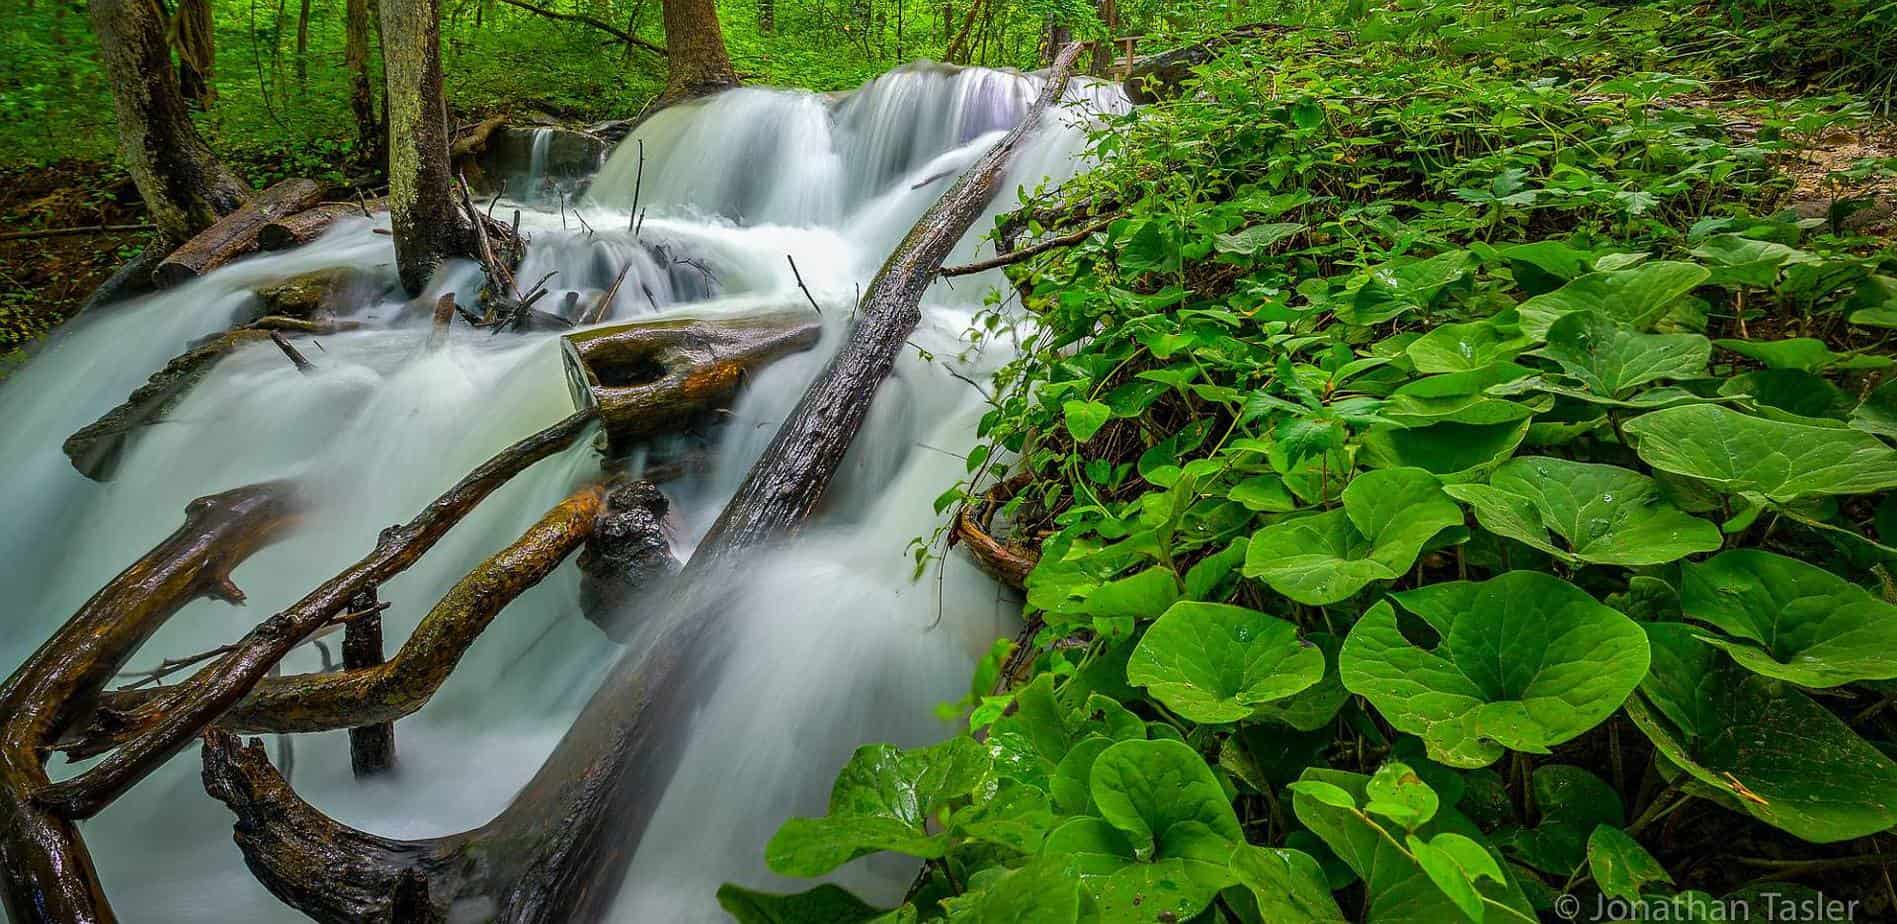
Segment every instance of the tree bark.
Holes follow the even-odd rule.
[[[322,235],[339,219],[352,216],[364,216],[363,205],[358,203],[330,202],[267,222],[258,230],[257,243],[259,248],[268,251],[283,250],[309,243]],[[386,200],[378,198],[366,201],[371,214],[386,211],[388,204]]]
[[[249,193],[248,186],[214,156],[194,127],[170,60],[163,19],[156,0],[88,0],[89,15],[99,41],[101,62],[112,90],[120,152],[154,224],[169,242],[185,241],[240,206]]]
[[[364,614],[346,623],[342,645],[342,660],[345,671],[357,671],[377,668],[385,664],[381,615],[375,611],[377,593],[372,589],[358,594],[351,602],[351,610]],[[393,720],[387,720],[349,727],[352,774],[359,780],[391,770],[395,763],[395,748]]]
[[[660,99],[660,105],[674,104],[737,86],[739,82],[728,56],[717,17],[716,0],[663,0],[663,14],[668,62],[668,84]]]
[[[389,195],[398,274],[409,295],[420,294],[443,259],[476,256],[473,223],[458,207],[449,153],[450,137],[443,92],[439,42],[439,0],[384,0],[379,4],[384,62],[388,139]]]
[[[285,180],[268,188],[182,244],[157,267],[153,278],[162,287],[174,286],[198,277],[233,260],[257,250],[261,231],[268,224],[306,210],[320,203],[327,187],[316,180],[298,178]]]
[[[382,133],[378,122],[370,70],[371,13],[369,0],[345,0],[345,65],[350,81],[350,105],[356,126],[358,151],[363,161],[371,165],[381,163]]]
[[[184,605],[203,595],[241,603],[244,596],[230,580],[230,572],[253,552],[280,537],[297,516],[294,490],[288,483],[277,482],[240,488],[193,501],[186,509],[185,523],[94,595],[0,687],[0,821],[0,871],[5,871],[2,898],[14,924],[91,924],[115,921],[76,825],[36,799],[50,785],[44,767],[45,747],[90,707],[92,700],[139,646]]]
[[[494,821],[468,832],[413,842],[384,838],[336,824],[299,798],[270,764],[261,747],[215,729],[204,735],[205,784],[237,815],[236,838],[252,870],[273,894],[319,921],[445,921],[454,906],[481,907],[490,920],[512,924],[598,919],[604,914],[676,765],[692,707],[693,677],[719,669],[718,622],[738,557],[803,525],[867,414],[869,402],[919,318],[918,303],[944,257],[997,192],[1013,152],[1063,91],[1080,48],[1068,46],[1029,115],[934,205],[894,252],[865,294],[862,320],[784,425],[684,571],[672,582],[671,615],[647,645],[620,660],[541,769]]]
[[[296,52],[297,58],[295,65],[298,82],[303,83],[307,78],[308,35],[311,0],[300,0],[299,12],[296,33]]]
[[[76,470],[95,481],[110,480],[126,447],[139,430],[157,420],[220,360],[244,343],[260,341],[269,338],[266,331],[240,329],[227,332],[174,358],[152,375],[122,403],[67,438],[62,448]]]
[[[178,55],[178,71],[180,91],[185,98],[200,108],[208,107],[216,98],[213,84],[215,53],[215,33],[209,0],[180,0],[173,18],[172,32]]]

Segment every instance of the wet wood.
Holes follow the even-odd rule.
[[[580,597],[582,614],[615,641],[625,643],[630,640],[635,603],[664,586],[681,568],[667,537],[664,522],[670,507],[667,497],[649,480],[627,481],[613,487],[607,507],[576,561],[581,574]]]
[[[0,839],[0,870],[5,871],[2,896],[13,922],[107,922],[115,920],[75,825],[37,800],[50,784],[43,765],[47,746],[91,707],[99,691],[154,632],[187,603],[204,595],[241,603],[245,597],[230,579],[231,571],[258,549],[281,537],[295,521],[298,505],[293,487],[284,481],[242,487],[196,500],[186,507],[184,524],[98,591],[0,687]]]
[[[327,231],[339,220],[351,217],[364,217],[364,204],[356,202],[331,202],[317,205],[267,222],[258,230],[258,248],[268,251],[288,249],[310,243]],[[387,198],[367,200],[366,205],[372,215],[389,211]]]
[[[219,361],[244,344],[269,339],[268,331],[239,329],[227,332],[172,359],[120,404],[67,438],[61,447],[78,471],[96,481],[111,480],[127,446],[144,427],[156,422]]]
[[[943,267],[940,272],[941,277],[949,278],[969,275],[1011,265],[1052,250],[1079,244],[1094,234],[1104,230],[1120,217],[1116,215],[1099,221],[1073,232],[1049,238],[1018,250],[1010,250],[988,259],[965,264]]]
[[[1025,580],[1038,562],[1039,554],[1036,548],[1016,541],[998,538],[992,534],[992,517],[1030,480],[1024,473],[1010,478],[987,491],[980,500],[964,503],[958,512],[950,541],[951,545],[959,544],[981,570],[996,580],[1017,590],[1025,590]]]
[[[91,770],[40,791],[37,801],[71,820],[90,817],[187,745],[208,725],[244,699],[288,651],[343,611],[354,596],[389,579],[414,563],[484,498],[531,465],[568,447],[592,428],[597,414],[588,408],[505,449],[467,475],[407,523],[385,529],[369,554],[289,607],[259,624],[229,651],[168,690],[164,710]]]
[[[259,248],[259,235],[266,224],[306,210],[319,203],[327,187],[316,180],[297,178],[282,181],[253,196],[241,206],[176,248],[154,271],[154,280],[162,287],[174,286],[198,277]]]
[[[569,383],[576,405],[598,407],[612,454],[618,454],[653,436],[678,432],[706,413],[729,406],[750,374],[784,356],[812,348],[821,337],[821,324],[808,312],[779,312],[756,316],[710,319],[674,319],[616,324],[568,334],[562,340]]]
[[[345,623],[341,650],[344,671],[359,671],[376,668],[385,664],[382,623],[376,591],[372,588],[357,595],[351,600],[350,609],[361,614]],[[352,774],[360,780],[388,771],[394,767],[396,758],[393,721],[382,721],[351,727],[349,733]]]

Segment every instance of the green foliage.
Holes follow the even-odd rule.
[[[1672,19],[1651,9],[1346,4],[1304,10],[1313,27],[1232,48],[1185,94],[1102,126],[1095,143],[1103,165],[1048,199],[1022,198],[1055,232],[1117,215],[1103,232],[1010,269],[1033,323],[981,317],[970,338],[1011,337],[1020,357],[1000,372],[963,497],[1001,465],[1028,477],[1002,511],[1019,535],[1045,536],[1027,587],[1034,679],[973,712],[990,766],[906,852],[928,859],[927,881],[892,915],[1005,921],[1032,901],[1051,918],[1096,921],[1533,921],[1561,890],[1686,903],[1738,885],[1676,861],[1715,842],[1786,857],[1897,824],[1897,766],[1882,750],[1897,725],[1851,705],[1888,693],[1897,641],[1888,578],[1897,526],[1897,419],[1883,339],[1897,311],[1897,255],[1830,222],[1785,214],[1783,166],[1817,130],[1861,115],[1848,105],[1713,98],[1693,76],[1650,72]],[[1654,821],[1685,806],[1696,822],[1688,848]],[[1005,839],[970,823],[1003,815],[1015,822]]]

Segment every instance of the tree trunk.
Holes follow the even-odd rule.
[[[307,79],[308,36],[311,0],[300,0],[299,15],[297,25],[296,72],[299,85]]]
[[[350,104],[356,127],[359,154],[364,162],[372,165],[380,163],[382,143],[369,67],[372,17],[369,0],[346,0],[345,45],[345,65],[350,81]]]
[[[112,89],[121,155],[156,227],[173,244],[190,238],[242,204],[249,191],[246,185],[214,156],[193,125],[170,60],[163,17],[155,0],[89,0],[89,14],[99,41],[101,61]]]
[[[1092,71],[1093,75],[1103,77],[1110,73],[1116,58],[1116,50],[1112,38],[1116,36],[1120,26],[1116,0],[1098,0],[1097,12],[1105,34],[1095,39],[1093,55]]]
[[[775,26],[776,0],[757,0],[757,20],[759,31],[767,33],[774,32]]]
[[[189,101],[202,108],[214,101],[215,91],[211,82],[214,72],[215,36],[209,0],[180,0],[173,19],[172,32],[178,55],[178,74],[181,93]]]
[[[663,0],[663,16],[668,56],[668,83],[660,99],[661,105],[669,105],[737,86],[739,82],[728,56],[719,24],[714,0]]]
[[[476,254],[472,222],[457,205],[449,152],[450,136],[443,93],[439,41],[439,0],[382,0],[380,7],[387,112],[390,206],[398,271],[402,284],[410,294],[420,294],[443,259]]]

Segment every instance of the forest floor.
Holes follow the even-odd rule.
[[[9,240],[0,240],[0,380],[25,361],[26,348],[69,319],[90,293],[144,244],[150,232],[115,232]],[[139,224],[145,220],[143,207],[127,173],[111,165],[75,159],[45,166],[0,170],[0,234],[85,226]]]

